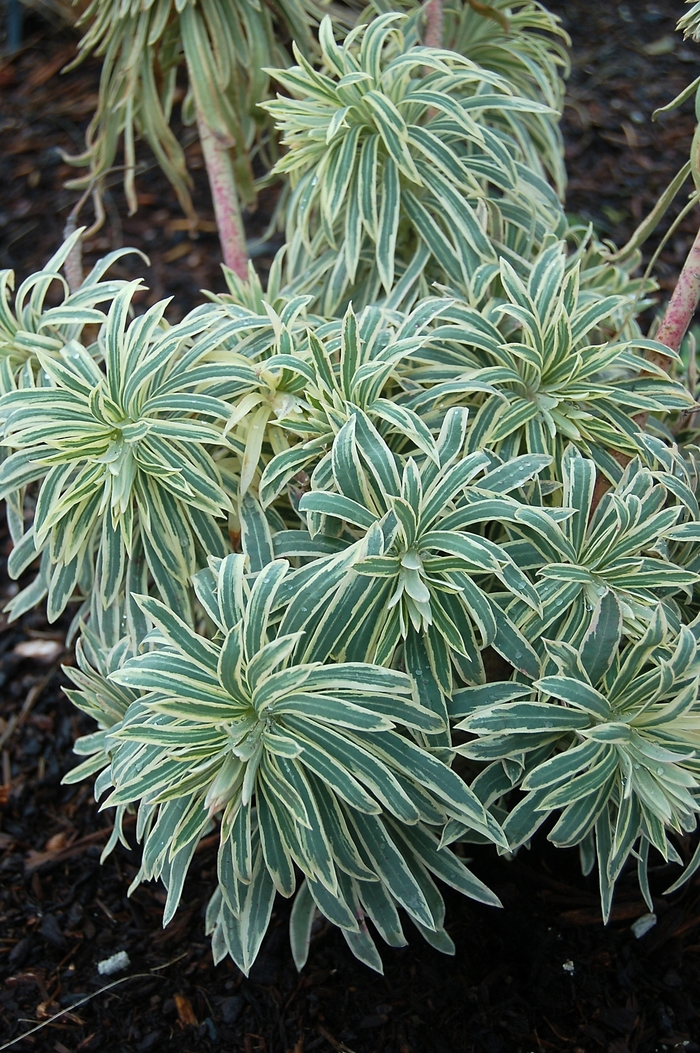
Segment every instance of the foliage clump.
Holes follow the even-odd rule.
[[[450,846],[486,841],[505,854],[528,844],[541,826],[557,846],[579,848],[584,872],[598,869],[603,917],[609,917],[615,883],[631,858],[651,909],[648,867],[656,858],[682,863],[680,838],[695,830],[700,809],[700,663],[698,454],[686,352],[644,335],[639,320],[653,285],[635,272],[635,244],[620,254],[568,220],[562,201],[564,175],[558,119],[566,60],[558,23],[532,0],[446,6],[443,48],[423,46],[425,11],[405,3],[399,13],[374,3],[345,36],[323,18],[316,46],[301,38],[290,68],[263,71],[287,92],[258,110],[275,120],[284,151],[273,172],[289,178],[286,240],[266,281],[226,271],[228,290],[170,326],[164,302],[134,316],[135,284],[103,279],[109,258],[71,292],[59,273],[78,235],[11,298],[12,276],[3,274],[0,303],[1,483],[14,543],[9,572],[19,578],[39,559],[38,575],[9,604],[12,618],[47,598],[50,620],[78,601],[72,632],[78,637],[70,697],[99,727],[75,745],[84,759],[68,780],[96,775],[95,796],[117,816],[108,851],[124,836],[124,816],[135,811],[143,864],[135,882],[160,877],[167,888],[166,922],[178,907],[191,857],[204,835],[218,834],[217,883],[206,915],[216,960],[229,954],[247,973],[265,935],[276,893],[294,898],[289,932],[297,965],[305,963],[316,911],[340,928],[354,955],[381,971],[374,935],[402,947],[406,916],[435,948],[452,952],[438,879],[487,904],[498,901]],[[166,0],[128,15],[161,22],[131,48],[145,76],[171,28]],[[218,6],[177,4],[183,27]],[[61,306],[44,306],[53,281],[64,284]],[[90,47],[108,39],[105,19],[93,31]],[[243,67],[258,72],[251,50]]]

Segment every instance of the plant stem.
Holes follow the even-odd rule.
[[[427,47],[440,49],[443,45],[443,23],[444,19],[443,6],[443,0],[428,0],[424,7],[425,17],[425,30],[423,43]]]
[[[678,352],[684,337],[693,318],[700,296],[700,229],[691,247],[655,338],[674,352]],[[610,483],[600,472],[598,474],[591,507],[591,516],[597,507],[603,495],[610,488]],[[646,358],[649,362],[667,370],[670,364],[669,357],[659,351],[647,352]],[[644,429],[648,415],[647,411],[638,414],[633,418],[640,428]],[[623,466],[628,463],[629,458],[615,455]]]
[[[677,283],[655,338],[677,353],[680,345],[691,322],[700,297],[700,230],[699,230],[684,264]],[[668,357],[659,352],[648,354],[648,360],[667,369]]]
[[[221,245],[224,263],[242,279],[247,279],[248,261],[245,233],[237,194],[233,169],[228,149],[216,136],[209,127],[201,113],[197,110],[197,125],[212,196]]]
[[[83,280],[82,251],[82,236],[72,248],[64,264],[64,270],[70,293],[74,293],[81,287]],[[74,209],[70,215],[64,229],[63,236],[65,241],[77,230],[77,217]]]

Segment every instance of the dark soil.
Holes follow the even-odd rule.
[[[138,854],[118,849],[102,866],[98,860],[110,827],[110,813],[98,813],[88,786],[61,787],[61,776],[76,762],[70,748],[76,736],[90,729],[61,693],[62,634],[36,614],[11,627],[0,621],[0,1050],[121,1053],[225,1051],[240,1053],[534,1053],[547,1050],[577,1053],[648,1053],[664,1049],[700,1051],[700,879],[672,898],[656,898],[657,925],[637,940],[630,924],[646,911],[631,874],[621,882],[611,924],[600,924],[595,881],[582,879],[575,853],[554,852],[543,838],[510,863],[487,851],[474,852],[473,868],[502,898],[504,910],[485,909],[446,891],[449,930],[458,948],[454,960],[433,952],[415,932],[407,950],[382,949],[386,975],[379,977],[354,961],[339,933],[328,925],[315,934],[307,967],[298,976],[291,961],[286,930],[289,906],[281,902],[249,980],[229,961],[215,968],[203,930],[203,912],[215,881],[215,847],[202,846],[192,867],[182,909],[167,930],[160,929],[164,895],[159,885],[143,885],[128,899],[125,893],[138,867]],[[551,0],[574,40],[574,65],[564,126],[571,174],[569,208],[621,243],[687,157],[693,129],[692,104],[653,126],[647,118],[699,73],[700,52],[667,36],[684,7],[679,0],[622,4]],[[77,152],[96,91],[98,67],[90,63],[60,79],[57,71],[73,55],[74,38],[30,19],[25,49],[0,69],[0,266],[16,268],[19,279],[42,264],[60,243],[62,227],[76,197],[61,189],[71,170],[61,161],[60,149]],[[191,241],[171,191],[153,166],[139,176],[140,211],[128,218],[116,175],[107,224],[87,248],[94,257],[125,243],[150,253],[147,302],[173,294],[173,319],[198,301],[199,287],[223,289],[209,203],[197,144],[188,147],[203,230]],[[694,233],[692,219],[670,240],[657,273],[669,289]],[[131,964],[116,977],[99,976],[97,962],[126,950]],[[48,665],[21,655],[28,641],[44,641]],[[658,893],[674,879],[673,869],[659,867],[652,879]],[[251,236],[258,236],[268,218],[264,206],[250,221]],[[140,261],[122,263],[123,276],[144,272]],[[0,591],[6,598],[13,587],[3,576]]]

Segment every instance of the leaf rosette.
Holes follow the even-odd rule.
[[[432,384],[428,396],[444,407],[471,393],[470,384],[482,383],[497,393],[468,399],[477,411],[474,422],[482,440],[504,459],[522,453],[549,454],[557,466],[569,442],[574,442],[613,481],[620,479],[621,469],[612,453],[633,457],[641,451],[641,431],[634,414],[654,414],[661,417],[691,408],[693,401],[686,388],[643,357],[644,350],[673,355],[665,346],[640,337],[622,341],[606,340],[605,329],[624,301],[617,296],[580,295],[578,263],[569,270],[563,244],[554,244],[539,255],[525,282],[506,259],[500,260],[500,280],[505,297],[494,296],[482,310],[458,303],[449,305],[434,330],[433,338],[414,358],[424,364],[412,376],[421,385]],[[408,406],[430,403],[423,394],[406,400]]]
[[[298,404],[302,412],[292,417],[282,416],[277,421],[277,427],[303,440],[274,456],[262,473],[259,492],[262,503],[267,506],[276,498],[293,477],[301,472],[311,472],[327,453],[340,430],[360,409],[393,447],[433,456],[435,447],[433,436],[418,414],[400,404],[392,395],[399,391],[405,362],[427,338],[427,328],[434,315],[444,309],[444,305],[435,299],[398,319],[376,308],[365,308],[357,317],[350,306],[341,321],[330,321],[309,333],[306,349],[297,348],[294,360],[288,355],[275,360],[301,379],[303,395]]]
[[[544,178],[526,164],[517,137],[528,133],[518,121],[520,114],[552,114],[543,103],[516,95],[505,79],[450,51],[409,45],[398,26],[402,16],[389,13],[351,31],[341,46],[334,41],[330,18],[323,19],[319,36],[325,70],[318,72],[296,51],[298,65],[273,75],[292,96],[262,106],[275,117],[289,151],[277,164],[274,171],[289,173],[294,187],[288,211],[288,268],[292,276],[312,265],[317,282],[325,280],[324,309],[333,312],[360,275],[370,285],[352,299],[376,302],[382,288],[389,293],[394,284],[397,260],[415,260],[414,282],[431,257],[457,287],[467,284],[474,269],[483,262],[496,262],[498,252],[515,253],[541,241],[552,227],[565,229],[560,202]]]
[[[484,452],[463,454],[467,425],[467,412],[453,408],[446,416],[432,458],[425,458],[420,466],[410,457],[403,464],[360,410],[338,433],[329,456],[315,469],[311,491],[302,496],[298,509],[306,514],[311,537],[336,534],[347,543],[364,536],[366,549],[352,564],[355,581],[331,596],[314,630],[314,639],[324,637],[334,654],[374,655],[379,662],[391,662],[399,645],[408,640],[428,649],[424,662],[443,693],[452,691],[452,665],[467,682],[484,681],[480,648],[491,646],[530,677],[538,676],[539,661],[533,648],[491,594],[494,581],[541,613],[537,591],[506,550],[478,528],[495,520],[516,522],[524,506],[508,493],[526,484],[548,464],[548,458],[526,456],[504,465]],[[531,507],[531,515],[546,531],[554,518],[570,512]],[[476,642],[474,627],[478,628],[482,645]]]
[[[9,561],[10,574],[17,577],[42,553],[39,579],[12,609],[14,617],[48,593],[48,619],[56,619],[79,586],[86,596],[95,583],[106,607],[119,596],[130,559],[145,558],[157,588],[175,608],[189,609],[189,578],[207,557],[197,557],[198,545],[205,553],[223,556],[227,549],[219,520],[232,506],[212,451],[226,444],[221,432],[231,409],[227,403],[200,390],[217,378],[217,368],[199,363],[222,338],[209,313],[197,312],[172,329],[162,323],[166,302],[159,303],[129,324],[129,307],[138,283],[130,283],[116,294],[97,341],[103,365],[77,339],[66,343],[55,357],[37,350],[42,372],[39,384],[6,393],[0,403],[4,446],[13,451],[0,468],[0,494],[19,503],[28,486],[39,483],[33,522],[16,544]],[[227,389],[235,391],[235,381],[229,376]]]
[[[527,638],[538,642],[545,637],[560,639],[578,647],[590,621],[591,613],[601,597],[612,592],[621,608],[626,633],[633,638],[643,634],[661,599],[669,623],[678,631],[681,620],[679,604],[687,601],[699,580],[696,567],[675,563],[668,555],[683,544],[682,538],[700,537],[698,522],[679,523],[682,506],[668,501],[682,484],[666,473],[663,486],[637,459],[629,464],[617,486],[607,492],[593,511],[596,476],[595,462],[581,456],[574,446],[569,446],[562,457],[562,504],[574,514],[544,530],[542,520],[530,523],[531,512],[524,508],[517,523],[506,528],[520,539],[504,547],[523,570],[534,571],[540,579],[535,585],[544,615],[538,615],[517,600],[505,608]]]
[[[106,316],[94,305],[113,299],[127,283],[122,280],[102,280],[111,265],[123,255],[137,251],[130,249],[116,250],[100,260],[84,278],[79,288],[71,292],[61,271],[84,231],[78,230],[69,237],[40,271],[36,272],[22,282],[12,298],[16,276],[12,270],[0,270],[0,393],[4,394],[18,386],[32,386],[38,366],[37,351],[56,357],[67,343],[80,339],[85,326],[102,325]],[[47,306],[46,301],[49,290],[55,291],[58,285],[63,295],[59,306]]]
[[[518,120],[526,125],[529,137],[520,136],[518,141],[527,155],[528,163],[536,172],[542,165],[549,173],[562,197],[566,183],[562,143],[557,118],[563,107],[565,86],[563,78],[569,75],[570,62],[566,47],[570,42],[558,17],[533,0],[491,0],[486,4],[447,0],[443,5],[443,46],[469,59],[479,66],[501,76],[518,95],[544,103],[556,113],[552,115],[519,115]],[[415,34],[422,36],[424,31],[425,9],[417,8],[408,0],[376,0],[365,10],[364,19],[371,12],[407,11]],[[411,32],[406,26],[406,37]]]
[[[615,597],[609,592],[598,604],[590,627],[579,650],[563,642],[548,641],[547,648],[553,672],[534,683],[537,694],[518,684],[497,684],[455,692],[451,712],[459,729],[477,736],[457,751],[475,760],[494,762],[480,778],[496,794],[517,785],[526,793],[510,812],[504,826],[513,848],[526,842],[553,811],[562,811],[548,837],[559,847],[580,846],[589,870],[597,853],[604,918],[609,916],[615,882],[638,841],[642,887],[651,904],[645,867],[651,845],[666,859],[680,860],[667,834],[682,834],[695,830],[700,809],[699,782],[700,708],[697,701],[700,672],[695,624],[671,635],[661,608],[657,608],[643,637],[622,647],[622,615]]]
[[[504,845],[500,829],[466,785],[445,763],[418,744],[410,733],[439,731],[443,721],[417,701],[413,682],[408,674],[368,663],[294,663],[292,656],[300,634],[279,634],[275,599],[289,572],[286,560],[269,562],[253,579],[245,574],[245,556],[230,555],[196,578],[199,600],[218,631],[213,641],[196,634],[159,599],[143,597],[138,602],[156,627],[145,642],[151,649],[127,661],[109,680],[137,694],[120,724],[113,729],[112,791],[103,806],[139,803],[141,833],[145,838],[142,877],[162,876],[171,889],[165,919],[173,915],[182,883],[192,852],[214,816],[220,814],[219,885],[220,932],[213,942],[248,970],[269,922],[275,891],[291,897],[297,884],[295,866],[301,870],[314,903],[333,922],[359,939],[356,901],[362,898],[357,884],[378,884],[377,896],[402,907],[429,933],[439,928],[430,871],[493,903],[493,896],[450,855],[439,854],[434,829],[453,817]],[[415,868],[404,859],[409,850],[421,861]]]

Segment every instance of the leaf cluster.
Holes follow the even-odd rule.
[[[187,90],[182,109],[186,123],[192,124],[198,111],[215,136],[232,148],[237,187],[247,205],[256,201],[250,150],[269,140],[269,129],[257,105],[269,92],[269,80],[263,67],[288,63],[286,43],[291,37],[307,54],[313,50],[312,28],[318,21],[322,9],[312,0],[280,0],[275,5],[198,0],[91,0],[77,24],[86,27],[76,62],[93,53],[103,58],[98,105],[87,132],[85,153],[65,158],[70,164],[88,169],[87,174],[66,184],[73,189],[99,188],[114,165],[122,136],[124,156],[124,188],[130,211],[136,211],[136,139],[144,137],[176,192],[183,210],[196,222],[190,194],[192,184],[183,147],[170,126],[177,93],[177,73],[184,65],[187,75]]]
[[[10,574],[38,573],[10,603],[13,618],[45,598],[51,619],[76,601],[77,660],[70,697],[99,727],[75,746],[84,759],[69,778],[96,776],[96,796],[117,814],[111,850],[131,810],[144,854],[137,882],[159,877],[167,887],[166,922],[177,908],[196,845],[213,831],[218,839],[217,879],[206,922],[217,960],[229,954],[246,973],[256,958],[277,894],[294,898],[289,932],[297,965],[305,963],[316,911],[340,928],[354,955],[381,971],[374,935],[402,947],[406,916],[433,946],[452,952],[438,879],[485,903],[498,902],[450,845],[482,841],[512,853],[545,827],[555,845],[579,848],[585,872],[597,865],[604,918],[609,916],[615,883],[632,858],[651,907],[648,871],[656,856],[681,863],[680,840],[697,826],[700,528],[695,408],[681,357],[643,335],[636,320],[651,284],[566,215],[557,116],[565,61],[555,23],[536,3],[496,3],[484,14],[477,5],[447,6],[447,48],[420,45],[421,13],[368,9],[340,44],[324,19],[315,63],[298,47],[295,66],[273,73],[288,94],[268,103],[287,150],[277,167],[291,182],[287,241],[266,281],[227,274],[228,290],[169,326],[164,302],[135,313],[136,283],[103,281],[105,262],[57,308],[44,302],[72,243],[20,288],[11,307],[9,273],[0,285],[1,495],[7,501],[13,538]],[[103,9],[93,46],[122,47]],[[169,4],[119,8],[146,26]],[[178,17],[206,18],[204,4],[181,4]],[[646,357],[665,354],[668,372]]]

